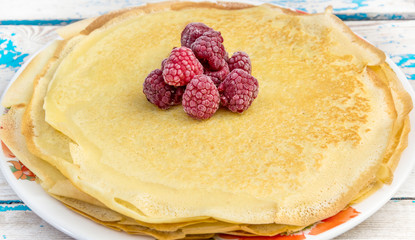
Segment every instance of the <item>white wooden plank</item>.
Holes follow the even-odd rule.
[[[406,21],[344,21],[354,32],[363,37],[373,44],[380,48],[388,54],[391,55],[397,55],[402,54],[415,53],[415,46],[414,42],[415,38],[415,20],[408,20]]]
[[[63,233],[59,231],[43,220],[31,211],[19,211],[8,211],[0,213],[0,239],[9,240],[16,240],[27,239],[38,240],[51,239],[68,240],[72,238]],[[20,206],[16,204],[15,207]]]
[[[54,26],[0,26],[0,56],[2,56],[0,59],[0,91],[2,93],[10,81],[22,64],[29,60],[32,54],[36,52],[48,42],[58,35],[53,31],[58,27]]]
[[[385,52],[385,54],[391,58],[401,69],[409,80],[415,80],[415,20],[408,20],[406,21],[346,21],[345,23],[355,32]]]
[[[0,175],[0,201],[5,200],[16,200],[20,199],[18,197],[11,188],[3,176],[1,172]]]
[[[343,240],[349,239],[362,240],[367,240],[371,239],[376,240],[391,239],[389,240],[415,239],[415,201],[408,201],[390,201],[376,213],[368,219],[353,229],[334,239]]]
[[[92,17],[114,10],[122,8],[140,5],[147,2],[155,2],[161,0],[114,0],[110,1],[106,0],[62,0],[58,1],[50,0],[39,0],[35,1],[21,0],[12,0],[14,1],[1,0],[0,20],[55,19],[76,19]],[[258,2],[268,2],[287,7],[298,9],[312,13],[321,12],[329,5],[333,6],[335,13],[354,16],[360,19],[367,17],[374,18],[386,18],[390,19],[415,18],[415,2],[411,0],[357,0],[353,1],[345,0],[336,0],[332,1],[318,0],[314,1],[298,0],[288,1],[290,0],[259,0]]]
[[[397,198],[406,198],[404,197],[410,198],[414,198],[415,200],[415,168],[414,168],[408,178],[400,188],[397,193],[392,197]]]

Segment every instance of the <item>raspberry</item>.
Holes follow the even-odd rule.
[[[203,67],[193,53],[192,50],[186,47],[182,47],[178,48],[174,48],[171,53],[164,65],[163,73],[163,77],[165,82],[170,85],[177,86],[183,86],[187,84],[194,76],[199,75],[203,73]]]
[[[167,85],[164,81],[162,75],[162,70],[156,69],[149,74],[146,78],[143,84],[143,91],[148,101],[154,104],[162,109],[167,109],[171,106],[180,104],[184,90],[183,86],[177,88],[173,86]]]
[[[241,69],[247,71],[250,75],[251,73],[251,62],[249,57],[247,53],[240,51],[237,52],[236,51],[228,61],[230,71],[234,70],[235,69]]]
[[[220,98],[219,97],[219,93],[214,83],[208,76],[204,75],[198,75],[193,78],[187,86],[183,96],[182,104],[186,113],[190,116],[197,119],[205,119],[209,118],[216,112],[219,107]]]
[[[221,95],[221,104],[226,107],[233,112],[237,112],[241,113],[250,107],[253,101],[258,95],[258,81],[252,76],[245,71],[240,69],[236,69],[231,72],[219,86],[218,89]]]
[[[184,29],[181,34],[181,45],[185,47],[191,48],[191,46],[197,38],[198,38],[204,34],[202,33],[208,32],[206,31],[212,30],[211,28],[202,23],[195,22],[193,23],[189,23]]]
[[[213,71],[207,68],[204,69],[204,74],[210,77],[217,87],[223,80],[224,80],[229,73],[229,68],[227,63],[225,63],[223,67],[219,70],[217,71]],[[223,61],[225,61],[224,59]]]
[[[210,69],[214,70],[218,70],[223,67],[226,62],[227,61],[223,61],[226,53],[223,43],[223,39],[220,33],[216,31],[210,30],[212,31],[205,32],[201,37],[197,38],[195,42],[191,45],[191,49],[192,49],[195,55],[200,61],[208,64]]]

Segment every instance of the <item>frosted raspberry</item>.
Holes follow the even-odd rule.
[[[162,76],[162,70],[156,69],[149,74],[146,78],[143,84],[143,91],[148,101],[154,104],[162,109],[167,109],[171,107],[169,106],[177,105],[181,103],[182,96],[184,92],[184,88],[180,87],[176,88],[165,83]]]
[[[204,75],[198,75],[193,78],[187,86],[183,96],[182,104],[186,113],[190,116],[197,119],[205,119],[209,118],[216,112],[219,107],[220,98],[219,97],[219,93],[214,83],[208,76]]]
[[[230,71],[234,70],[235,69],[241,69],[247,71],[250,75],[251,73],[251,62],[249,57],[247,53],[240,51],[237,52],[236,51],[228,61],[228,63]]]
[[[210,77],[217,87],[223,80],[224,80],[229,73],[229,68],[227,63],[225,63],[223,67],[219,70],[215,71],[210,70],[207,68],[204,69],[204,74]],[[225,61],[224,59],[223,61]]]
[[[171,53],[164,65],[163,74],[164,81],[168,84],[174,86],[183,86],[187,84],[194,76],[199,75],[203,73],[203,67],[193,53],[192,50],[186,47],[181,47],[179,48],[174,48]]]
[[[225,56],[226,52],[223,44],[223,39],[220,32],[215,31],[211,30],[204,33],[201,37],[197,38],[195,42],[191,45],[191,49],[192,49],[196,57],[202,62],[208,64],[210,69],[214,70],[218,70],[223,67],[225,62],[223,60]]]
[[[193,22],[194,23],[189,23],[184,29],[181,34],[181,46],[191,48],[191,46],[194,42],[195,40],[201,36],[206,32],[212,29],[204,24],[203,23]]]
[[[250,107],[253,101],[258,95],[258,81],[252,76],[245,71],[240,69],[236,69],[231,72],[219,86],[218,89],[221,95],[221,104],[226,107],[233,112],[237,112],[241,113]]]

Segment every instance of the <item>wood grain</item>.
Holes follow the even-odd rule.
[[[353,229],[336,238],[336,240],[357,239],[367,240],[371,239],[375,240],[400,239],[415,239],[415,201],[411,200],[407,200],[405,201],[390,201],[376,213],[365,221]]]
[[[30,59],[31,55],[35,53],[48,42],[57,37],[57,34],[53,31],[58,27],[54,26],[0,26],[0,90],[2,93],[21,65]],[[5,54],[11,55],[9,59],[20,59],[20,57],[24,57],[20,63],[14,64],[9,63],[2,58],[6,55]]]
[[[415,20],[408,20],[406,21],[351,21],[345,22],[352,30],[385,52],[385,54],[391,58],[401,69],[409,80],[415,80]]]
[[[53,239],[54,240],[64,240],[74,239],[67,235],[57,230],[52,226],[46,222],[30,211],[9,211],[0,213],[0,239],[11,240],[20,240],[24,239],[39,240]]]

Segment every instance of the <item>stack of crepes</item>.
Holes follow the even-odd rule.
[[[133,234],[150,235],[159,239],[203,239],[221,233],[243,236],[270,236],[298,231],[318,221],[336,214],[354,201],[363,197],[384,183],[390,183],[401,153],[406,146],[409,129],[409,113],[412,107],[412,101],[387,63],[382,52],[358,37],[328,10],[320,14],[304,14],[270,5],[255,6],[236,3],[163,2],[115,12],[69,25],[58,30],[62,40],[57,40],[36,56],[8,90],[2,102],[9,110],[2,118],[1,138],[17,157],[36,174],[38,183],[51,195],[75,211],[105,226]],[[251,56],[253,75],[258,79],[260,88],[259,96],[246,113],[238,114],[220,109],[210,120],[200,121],[188,117],[179,106],[163,111],[149,103],[142,92],[143,81],[149,72],[160,67],[160,62],[170,54],[172,46],[180,46],[180,33],[189,22],[201,22],[221,32],[225,40],[224,45],[229,52],[243,50]]]

